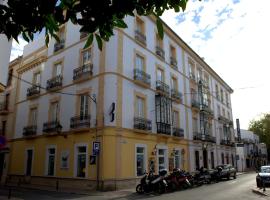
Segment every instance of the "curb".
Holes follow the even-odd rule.
[[[253,188],[252,191],[254,193],[258,194],[262,196],[269,196],[265,191],[264,193],[262,189],[257,189]]]

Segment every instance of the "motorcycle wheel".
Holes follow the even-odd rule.
[[[144,192],[144,190],[142,184],[138,184],[136,188],[136,192],[139,194],[143,194]]]
[[[166,187],[163,183],[159,183],[157,190],[158,193],[161,194],[165,193],[166,191]]]
[[[177,185],[173,182],[169,184],[171,185],[169,187],[171,192],[173,192],[177,190]]]

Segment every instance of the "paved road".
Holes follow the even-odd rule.
[[[135,200],[139,199],[156,200],[173,200],[177,199],[186,200],[254,200],[259,199],[261,200],[270,199],[270,197],[266,197],[255,194],[250,190],[255,187],[255,173],[250,173],[238,176],[236,180],[224,181],[214,184],[206,185],[188,190],[171,193],[160,195],[139,195],[133,192],[133,190],[126,190],[114,192],[97,193],[93,193],[91,196],[87,195],[79,195],[62,193],[52,192],[48,192],[35,190],[31,191],[27,190],[18,190],[13,193],[13,199],[36,199],[40,200],[47,199],[53,200],[55,199],[92,200],[103,200],[107,199],[116,200]],[[8,192],[0,189],[0,200],[8,198],[3,198],[7,193]]]

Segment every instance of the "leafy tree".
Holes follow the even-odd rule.
[[[260,141],[266,143],[268,150],[270,147],[270,114],[265,114],[258,120],[252,120],[249,125],[249,130],[253,131],[255,134],[259,135]]]
[[[164,12],[166,10],[172,9],[176,12],[184,11],[188,0],[5,0],[5,5],[0,5],[0,33],[5,34],[9,39],[14,37],[15,41],[21,33],[25,41],[32,41],[34,33],[41,32],[43,28],[45,28],[46,40],[47,45],[51,36],[58,40],[57,32],[62,24],[70,20],[73,24],[77,24],[81,26],[80,31],[89,33],[88,39],[86,43],[88,47],[93,41],[94,37],[96,38],[99,48],[102,49],[102,41],[108,41],[113,34],[113,30],[115,27],[122,28],[128,28],[123,19],[127,16],[134,16],[135,11],[139,15],[157,15],[157,20],[156,22],[159,35],[163,38],[163,29],[161,21],[159,18]]]

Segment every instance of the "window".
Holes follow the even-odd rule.
[[[59,113],[59,103],[57,100],[56,102],[52,102],[51,104],[50,111],[50,121],[56,121],[60,119],[58,119]]]
[[[136,147],[136,175],[138,176],[142,176],[146,170],[146,150],[145,146],[141,146],[139,145],[137,146]]]
[[[192,79],[195,79],[195,66],[193,62],[189,60],[188,64],[189,68],[190,76]]]
[[[87,116],[89,112],[89,104],[88,106],[89,100],[87,95],[82,95],[78,98],[80,98],[80,108],[79,112],[80,116]]]
[[[33,84],[38,85],[42,84],[41,83],[41,73],[39,72],[34,74]]]
[[[172,76],[171,83],[171,88],[177,91],[178,89],[177,79],[173,77]]]
[[[221,153],[221,156],[222,164],[224,164],[224,153]]]
[[[144,33],[145,31],[143,19],[142,21],[140,18],[136,17],[136,30],[140,33]]]
[[[158,149],[158,171],[163,170],[161,169],[166,169],[167,167],[167,149]]]
[[[200,68],[198,68],[198,71],[197,76],[198,80],[202,80],[202,69]]]
[[[137,105],[136,116],[139,117],[145,118],[145,99],[141,97],[137,96],[136,101],[137,101]]]
[[[197,118],[193,118],[192,121],[193,132],[196,133],[198,132],[198,122]]]
[[[156,46],[162,49],[163,49],[163,41],[157,33],[156,35]]]
[[[136,67],[135,65],[136,69],[142,70],[140,71],[144,71],[144,58],[141,56],[137,54],[136,53],[135,63]]]
[[[173,111],[173,127],[177,128],[178,126],[179,128],[179,112],[177,111]]]
[[[180,168],[180,150],[175,150],[174,153],[174,168]]]
[[[226,109],[222,108],[222,116],[226,117],[225,116],[225,110]]]
[[[37,108],[33,108],[31,109],[30,110],[29,125],[33,126],[36,125],[37,125]]]
[[[216,97],[219,101],[219,94],[218,85],[216,83],[215,88],[216,93]]]
[[[61,62],[54,65],[54,71],[53,75],[54,77],[59,76],[63,75],[62,74],[62,63]]]
[[[54,176],[55,170],[55,155],[56,151],[55,148],[48,148],[47,151],[47,175],[50,176]]]
[[[86,65],[90,63],[91,61],[91,57],[92,57],[91,53],[91,49],[89,49],[91,48],[87,49],[83,51],[82,50],[81,57],[81,61],[82,65]]]
[[[157,81],[165,82],[164,81],[164,71],[160,69],[157,69]]]
[[[1,135],[4,136],[5,136],[6,130],[6,121],[2,121],[2,128]]]
[[[224,102],[224,96],[223,89],[220,89],[221,98],[220,96],[221,102]]]
[[[228,95],[226,92],[225,95],[226,105],[229,106],[229,102]]]
[[[217,113],[219,117],[221,114],[221,109],[219,105],[217,105]]]
[[[170,55],[172,58],[176,58],[176,51],[175,46],[174,48],[171,44],[170,46]]]
[[[76,168],[77,166],[76,172],[76,176],[79,177],[86,177],[86,166],[87,162],[86,164],[87,152],[87,147],[85,146],[77,146],[76,151]]]

